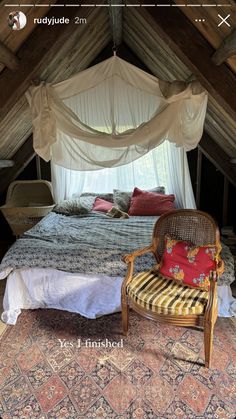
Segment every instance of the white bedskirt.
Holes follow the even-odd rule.
[[[54,269],[26,268],[8,272],[3,272],[0,279],[4,278],[8,275],[3,304],[4,311],[1,317],[2,321],[8,324],[14,325],[22,309],[53,308],[78,313],[88,318],[94,319],[98,317],[120,311],[121,291],[121,284],[124,277],[111,277],[103,275],[98,275],[71,273],[61,271]],[[230,285],[218,286],[218,308],[219,316],[224,317],[229,317],[236,316],[236,300],[232,296]]]

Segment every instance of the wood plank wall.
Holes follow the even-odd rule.
[[[236,235],[236,190],[235,186],[228,182],[223,173],[203,154],[199,148],[197,148],[187,153],[189,166],[193,189],[196,201],[197,208],[207,212],[214,216],[217,221],[219,226],[221,227],[229,225],[233,226]]]

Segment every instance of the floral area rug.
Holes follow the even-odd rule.
[[[236,374],[235,325],[231,319],[218,319],[215,329],[213,362],[212,369],[204,369],[203,364],[203,334],[200,330],[179,328],[151,322],[131,312],[129,336],[122,341],[120,313],[93,320],[86,319],[76,314],[54,310],[28,310],[21,314],[16,325],[8,327],[1,340],[0,347],[0,415],[2,419],[50,418],[69,419],[86,418],[103,419],[101,418],[172,419],[212,419],[235,418],[233,400],[236,394]]]

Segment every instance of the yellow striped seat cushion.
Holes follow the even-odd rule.
[[[184,286],[172,280],[167,279],[158,272],[147,271],[136,274],[128,285],[127,290],[128,296],[135,302],[144,308],[145,308],[159,314],[184,315],[203,314],[208,298],[208,292],[200,289]]]

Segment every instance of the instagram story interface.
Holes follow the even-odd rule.
[[[41,419],[116,418],[161,418],[165,419],[234,418],[233,397],[235,387],[235,324],[232,319],[235,315],[236,210],[236,4],[234,0],[52,0],[2,0],[0,4],[0,419],[37,418]]]

